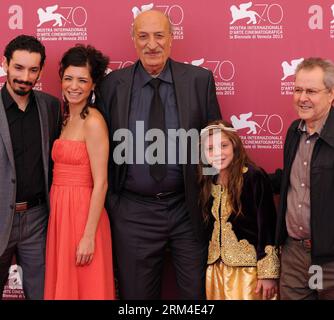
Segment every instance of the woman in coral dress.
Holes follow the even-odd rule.
[[[54,163],[53,182],[50,195],[50,203],[51,209],[47,237],[46,260],[45,299],[115,299],[114,279],[112,263],[112,249],[110,225],[104,204],[107,187],[107,167],[109,150],[108,133],[106,125],[102,116],[97,109],[93,108],[94,102],[94,89],[103,76],[108,63],[108,58],[91,46],[77,45],[66,52],[62,58],[60,65],[60,74],[62,82],[62,89],[65,102],[63,128],[59,139],[55,141],[52,151],[52,156]]]

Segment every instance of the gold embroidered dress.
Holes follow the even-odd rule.
[[[252,244],[246,239],[238,239],[233,229],[234,223],[239,217],[231,218],[232,210],[228,200],[228,195],[227,190],[218,185],[213,184],[211,194],[213,198],[212,213],[214,220],[213,232],[209,246],[208,255],[208,265],[206,275],[206,289],[207,299],[216,299],[223,300],[227,299],[240,300],[256,300],[261,299],[262,293],[256,294],[255,291],[258,279],[275,279],[279,277],[279,260],[275,249],[273,245],[273,241],[274,233],[270,241],[272,244],[266,244],[264,240],[262,258],[258,259],[258,251],[261,251],[261,246]],[[254,224],[244,224],[258,230],[249,230],[254,233],[262,231],[257,227],[253,227],[260,225],[256,220]],[[255,197],[248,197],[247,208],[254,208],[254,204],[250,203]],[[245,209],[250,219],[256,219],[257,215],[249,215]],[[266,188],[257,188],[254,186],[256,193]],[[245,177],[244,186],[247,190],[247,177]],[[252,182],[254,176],[251,172],[252,177],[249,182]],[[263,201],[257,205],[265,205]],[[246,232],[238,232],[246,235]],[[246,206],[242,201],[243,208]]]

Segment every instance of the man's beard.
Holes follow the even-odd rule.
[[[30,93],[32,90],[34,84],[31,82],[27,81],[23,81],[15,79],[13,79],[13,83],[22,84],[26,84],[24,85],[31,86],[29,87],[31,88],[26,91],[18,89],[16,89],[12,88],[15,94],[19,95],[20,96],[24,96]]]

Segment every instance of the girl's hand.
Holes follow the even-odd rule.
[[[278,291],[278,288],[277,281],[273,279],[259,279],[257,282],[257,286],[255,291],[256,293],[260,293],[262,289],[262,299],[265,300],[273,298]]]

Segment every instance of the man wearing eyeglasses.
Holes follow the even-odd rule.
[[[300,63],[296,70],[293,96],[294,106],[300,119],[293,122],[288,130],[284,148],[284,166],[281,177],[280,207],[278,217],[276,235],[277,245],[282,245],[280,291],[281,299],[295,300],[304,299],[314,300],[319,299],[334,299],[334,151],[334,111],[332,107],[334,96],[334,65],[331,61],[318,58],[309,58]]]

